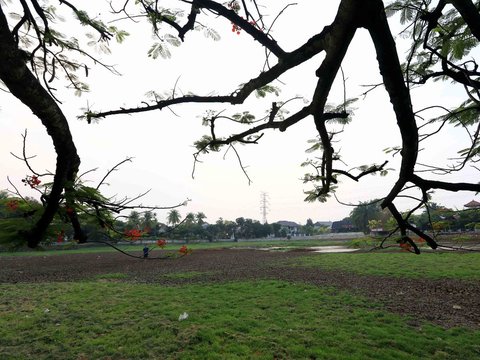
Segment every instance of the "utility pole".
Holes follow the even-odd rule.
[[[267,219],[266,217],[269,210],[268,194],[265,192],[261,192],[260,208],[262,215],[262,220],[263,224],[266,224],[267,223]]]

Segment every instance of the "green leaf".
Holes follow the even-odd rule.
[[[393,153],[391,152],[397,153],[401,151],[401,147],[397,146],[395,147],[391,147],[383,149],[383,153],[384,151],[386,154]]]
[[[121,30],[120,30],[115,33],[115,38],[118,43],[122,43],[129,34],[128,32]]]
[[[148,52],[148,56],[154,58],[152,59],[156,59],[160,56],[163,58],[170,58],[171,54],[169,50],[159,42],[155,42],[149,50]]]
[[[173,46],[177,47],[181,45],[181,42],[179,38],[173,35],[169,34],[165,34],[164,36],[164,40]]]
[[[408,7],[404,7],[401,9],[400,16],[400,20],[401,24],[405,24],[407,21],[411,21],[413,19],[413,15],[414,13],[412,8]]]
[[[251,114],[247,111],[242,112],[244,113],[238,113],[233,115],[232,118],[241,123],[248,124],[250,124],[255,120],[255,116]]]
[[[312,153],[323,149],[323,148],[322,144],[320,140],[315,140],[315,142],[309,148],[304,151],[307,153]]]
[[[256,97],[258,98],[262,98],[266,96],[267,94],[272,93],[276,95],[277,96],[279,96],[280,90],[279,88],[271,85],[266,85],[257,89],[256,90]]]
[[[218,32],[211,28],[207,27],[205,27],[204,30],[204,35],[205,37],[213,39],[214,41],[218,41],[222,38],[221,37],[218,33]]]
[[[160,94],[153,90],[151,90],[145,93],[145,95],[146,97],[151,98],[158,102],[159,101],[166,99],[164,98],[166,97],[161,94]]]
[[[207,135],[203,135],[201,139],[195,142],[194,143],[194,147],[199,151],[202,153],[208,153],[210,149],[210,151],[218,152],[220,149],[221,145],[216,144],[212,144],[213,139],[211,136]]]

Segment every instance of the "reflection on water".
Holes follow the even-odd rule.
[[[318,247],[313,247],[309,248],[312,249],[314,253],[315,252],[320,253],[335,253],[354,252],[360,250],[355,248],[350,248],[343,246],[320,246]]]
[[[360,249],[353,248],[349,248],[345,246],[318,246],[316,247],[308,247],[304,248],[313,252],[320,253],[339,253],[354,252],[360,250]],[[273,247],[257,248],[258,250],[271,251],[291,251],[296,249],[295,247],[287,246],[279,246],[277,247]]]

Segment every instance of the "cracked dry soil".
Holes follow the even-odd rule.
[[[273,252],[248,249],[222,249],[220,250],[196,250],[190,255],[180,259],[152,260],[135,259],[119,253],[77,254],[69,254],[58,256],[12,257],[0,257],[0,283],[32,283],[74,281],[92,279],[102,274],[123,273],[126,277],[114,281],[121,281],[170,285],[219,282],[259,279],[274,279],[311,284],[317,286],[330,286],[369,298],[381,304],[384,309],[399,314],[412,316],[411,324],[415,326],[420,325],[423,319],[440,325],[446,328],[461,326],[476,329],[480,328],[480,281],[464,281],[448,279],[410,279],[390,277],[367,276],[338,271],[329,271],[317,268],[287,266],[288,261],[311,253],[307,251]],[[174,277],[165,275],[194,271],[195,277]]]

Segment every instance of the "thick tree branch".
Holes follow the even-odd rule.
[[[470,0],[448,0],[459,12],[467,24],[471,31],[474,36],[480,41],[480,16],[478,7],[474,5],[474,3]]]
[[[445,182],[433,180],[427,180],[422,178],[417,175],[412,175],[411,180],[414,184],[421,188],[424,192],[433,189],[440,189],[454,192],[461,191],[465,191],[480,192],[480,184],[470,183],[455,183]]]
[[[326,57],[316,72],[318,79],[317,85],[312,100],[312,113],[314,117],[315,125],[320,137],[322,144],[323,150],[321,171],[322,181],[322,186],[318,191],[318,196],[320,197],[329,193],[331,183],[335,181],[332,171],[332,165],[334,150],[331,144],[331,138],[326,126],[326,122],[330,119],[324,112],[325,107],[330,90],[338,72],[347,50],[358,26],[358,17],[362,4],[354,1],[341,1],[336,18],[330,27],[326,28]]]
[[[424,47],[426,47],[429,36],[432,30],[438,25],[438,21],[442,15],[442,12],[445,7],[447,3],[447,0],[440,0],[435,9],[431,12],[424,14],[420,17],[422,20],[427,21],[427,28],[425,32],[424,39]]]
[[[224,140],[216,140],[212,141],[211,145],[225,145],[230,144],[234,142],[243,142],[244,138],[248,136],[256,134],[263,130],[270,129],[278,129],[283,132],[289,127],[295,124],[299,121],[310,115],[310,107],[308,106],[301,109],[301,110],[282,121],[275,121],[269,122],[256,126],[245,131],[234,135],[230,136]]]
[[[89,123],[94,118],[103,118],[109,116],[124,114],[131,114],[159,110],[172,105],[188,103],[220,103],[241,104],[257,89],[262,87],[277,79],[282,74],[308,60],[325,49],[325,45],[332,40],[329,36],[331,27],[326,27],[321,33],[314,36],[297,49],[286,55],[274,66],[267,71],[263,72],[257,77],[252,79],[242,86],[242,88],[230,95],[222,96],[205,96],[191,95],[159,101],[155,104],[132,108],[123,108],[115,110],[100,112],[90,112],[84,115],[86,119]],[[340,24],[337,28],[341,29]]]
[[[405,84],[401,67],[396,49],[395,41],[392,36],[386,17],[382,1],[369,1],[370,6],[365,17],[365,26],[369,32],[375,47],[381,75],[382,75],[385,87],[388,93],[396,115],[397,122],[402,138],[402,161],[398,179],[396,183],[382,203],[383,208],[387,207],[400,192],[413,173],[417,158],[418,148],[418,131],[412,107],[409,91]]]
[[[252,36],[253,38],[279,58],[283,58],[286,54],[284,50],[279,47],[276,41],[272,39],[263,32],[253,25],[246,19],[243,18],[237,14],[232,10],[227,9],[222,5],[215,1],[207,0],[194,0],[193,3],[194,4],[201,8],[205,8],[211,10],[220,15],[224,17],[240,27],[246,32]]]
[[[91,20],[84,15],[87,15],[81,12],[83,11],[78,10],[75,6],[68,1],[64,0],[59,0],[60,4],[64,4],[70,8],[76,15],[77,17],[82,23],[91,27],[97,31],[100,34],[101,40],[107,41],[111,39],[113,35],[111,32],[107,31],[107,29],[99,24],[99,23]]]

